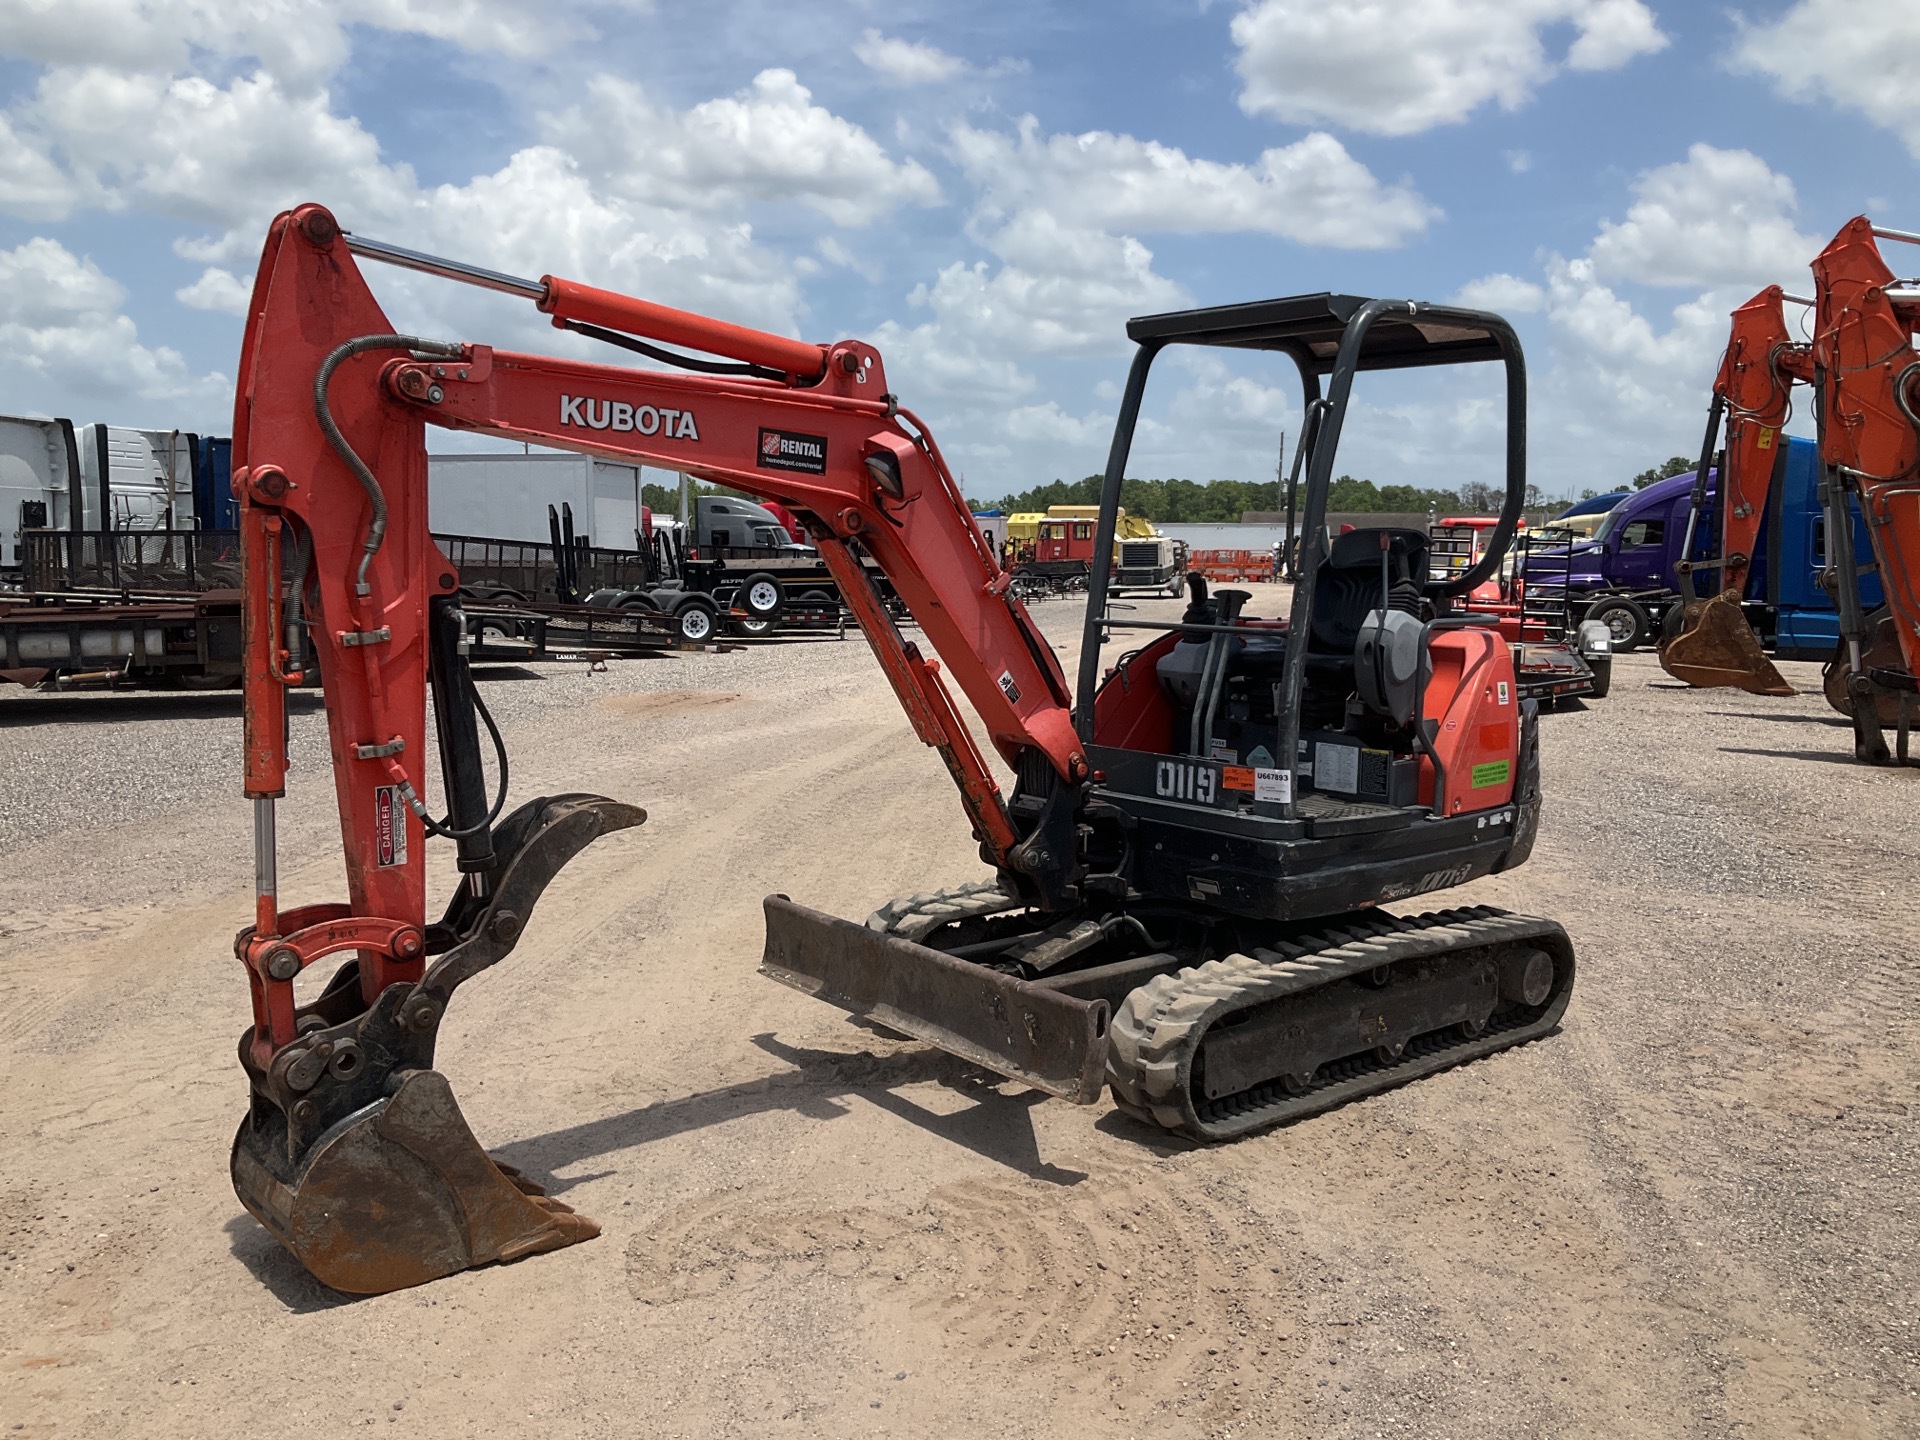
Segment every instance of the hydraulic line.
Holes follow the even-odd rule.
[[[451,811],[445,820],[436,820],[429,815],[424,803],[409,786],[406,791],[407,804],[430,834],[455,840],[485,832],[490,828],[503,809],[509,786],[509,765],[507,751],[499,728],[476,687],[472,695],[475,709],[488,730],[493,746],[499,771],[498,792],[485,819],[464,829],[451,826]]]
[[[405,350],[424,355],[456,359],[465,349],[458,344],[395,334],[361,336],[341,344],[326,357],[316,373],[313,393],[316,418],[330,445],[360,483],[370,502],[372,515],[355,579],[355,593],[363,597],[371,594],[367,574],[372,559],[383,543],[388,513],[384,492],[375,476],[342,434],[330,411],[327,391],[334,371],[347,359],[373,350]]]

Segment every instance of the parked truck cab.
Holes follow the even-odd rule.
[[[1833,598],[1818,581],[1826,562],[1825,516],[1819,496],[1821,466],[1816,442],[1792,437],[1780,449],[1742,603],[1755,632],[1781,658],[1825,659],[1838,639],[1838,614]],[[1651,641],[1685,589],[1675,568],[1685,545],[1695,476],[1684,473],[1656,483],[1624,499],[1608,512],[1591,540],[1575,547],[1569,588],[1586,617],[1608,624],[1616,651]],[[1709,471],[1707,503],[1693,523],[1692,561],[1713,556],[1719,531],[1716,473]],[[1878,578],[1869,575],[1861,580],[1861,603],[1869,612],[1884,603]],[[1712,594],[1717,570],[1701,569],[1693,572],[1700,595]],[[1855,510],[1856,545],[1866,554],[1868,542],[1864,524]]]

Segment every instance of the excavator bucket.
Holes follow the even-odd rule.
[[[488,1155],[468,1127],[446,1078],[432,1067],[436,1036],[456,987],[510,954],[543,891],[564,865],[600,835],[641,824],[646,812],[596,795],[568,794],[530,800],[493,831],[495,858],[482,899],[464,883],[438,925],[429,927],[428,948],[435,957],[417,983],[391,983],[368,1005],[361,1002],[360,957],[344,963],[316,1001],[299,1009],[299,1037],[262,1064],[252,1052],[253,1030],[241,1037],[241,1058],[252,1083],[252,1104],[233,1141],[230,1169],[236,1193],[247,1209],[322,1283],[349,1294],[378,1294],[424,1283],[467,1268],[512,1260],[593,1239],[600,1227]]]
[[[1728,590],[1708,600],[1689,601],[1683,610],[1679,633],[1659,646],[1659,657],[1663,670],[1688,684],[1702,688],[1730,687],[1761,695],[1789,697],[1797,693],[1772,664],[1743,614],[1738,594]]]
[[[250,1211],[317,1279],[349,1294],[377,1294],[424,1283],[477,1265],[509,1261],[594,1238],[601,1228],[487,1155],[467,1126],[445,1078],[433,1070],[415,1070],[397,1075],[393,1094],[351,1115],[318,1138],[286,1183],[270,1172],[248,1140],[251,1122],[244,1123],[231,1153],[235,1191]]]

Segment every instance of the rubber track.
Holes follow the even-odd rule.
[[[1372,912],[1294,941],[1163,975],[1132,992],[1112,1018],[1107,1076],[1117,1106],[1138,1120],[1203,1141],[1225,1140],[1318,1112],[1538,1037],[1554,1028],[1567,1007],[1574,976],[1571,943],[1560,926],[1549,920],[1515,915],[1486,906],[1407,917]],[[1193,1094],[1192,1069],[1206,1032],[1228,1014],[1305,992],[1385,965],[1449,952],[1532,941],[1555,953],[1555,987],[1541,1008],[1508,1010],[1473,1039],[1450,1039],[1446,1033],[1413,1040],[1397,1060],[1349,1059],[1322,1066],[1312,1087],[1291,1095],[1277,1080],[1233,1096],[1198,1102]]]
[[[1009,896],[994,879],[940,891],[921,893],[889,901],[867,918],[867,928],[918,943],[939,927],[954,921],[991,915],[1023,907],[1023,903]]]

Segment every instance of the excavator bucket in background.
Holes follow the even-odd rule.
[[[1702,688],[1732,687],[1754,694],[1786,697],[1798,694],[1767,657],[1743,614],[1739,594],[1726,590],[1710,599],[1689,601],[1682,612],[1679,634],[1659,644],[1659,659],[1663,670],[1690,685]]]

